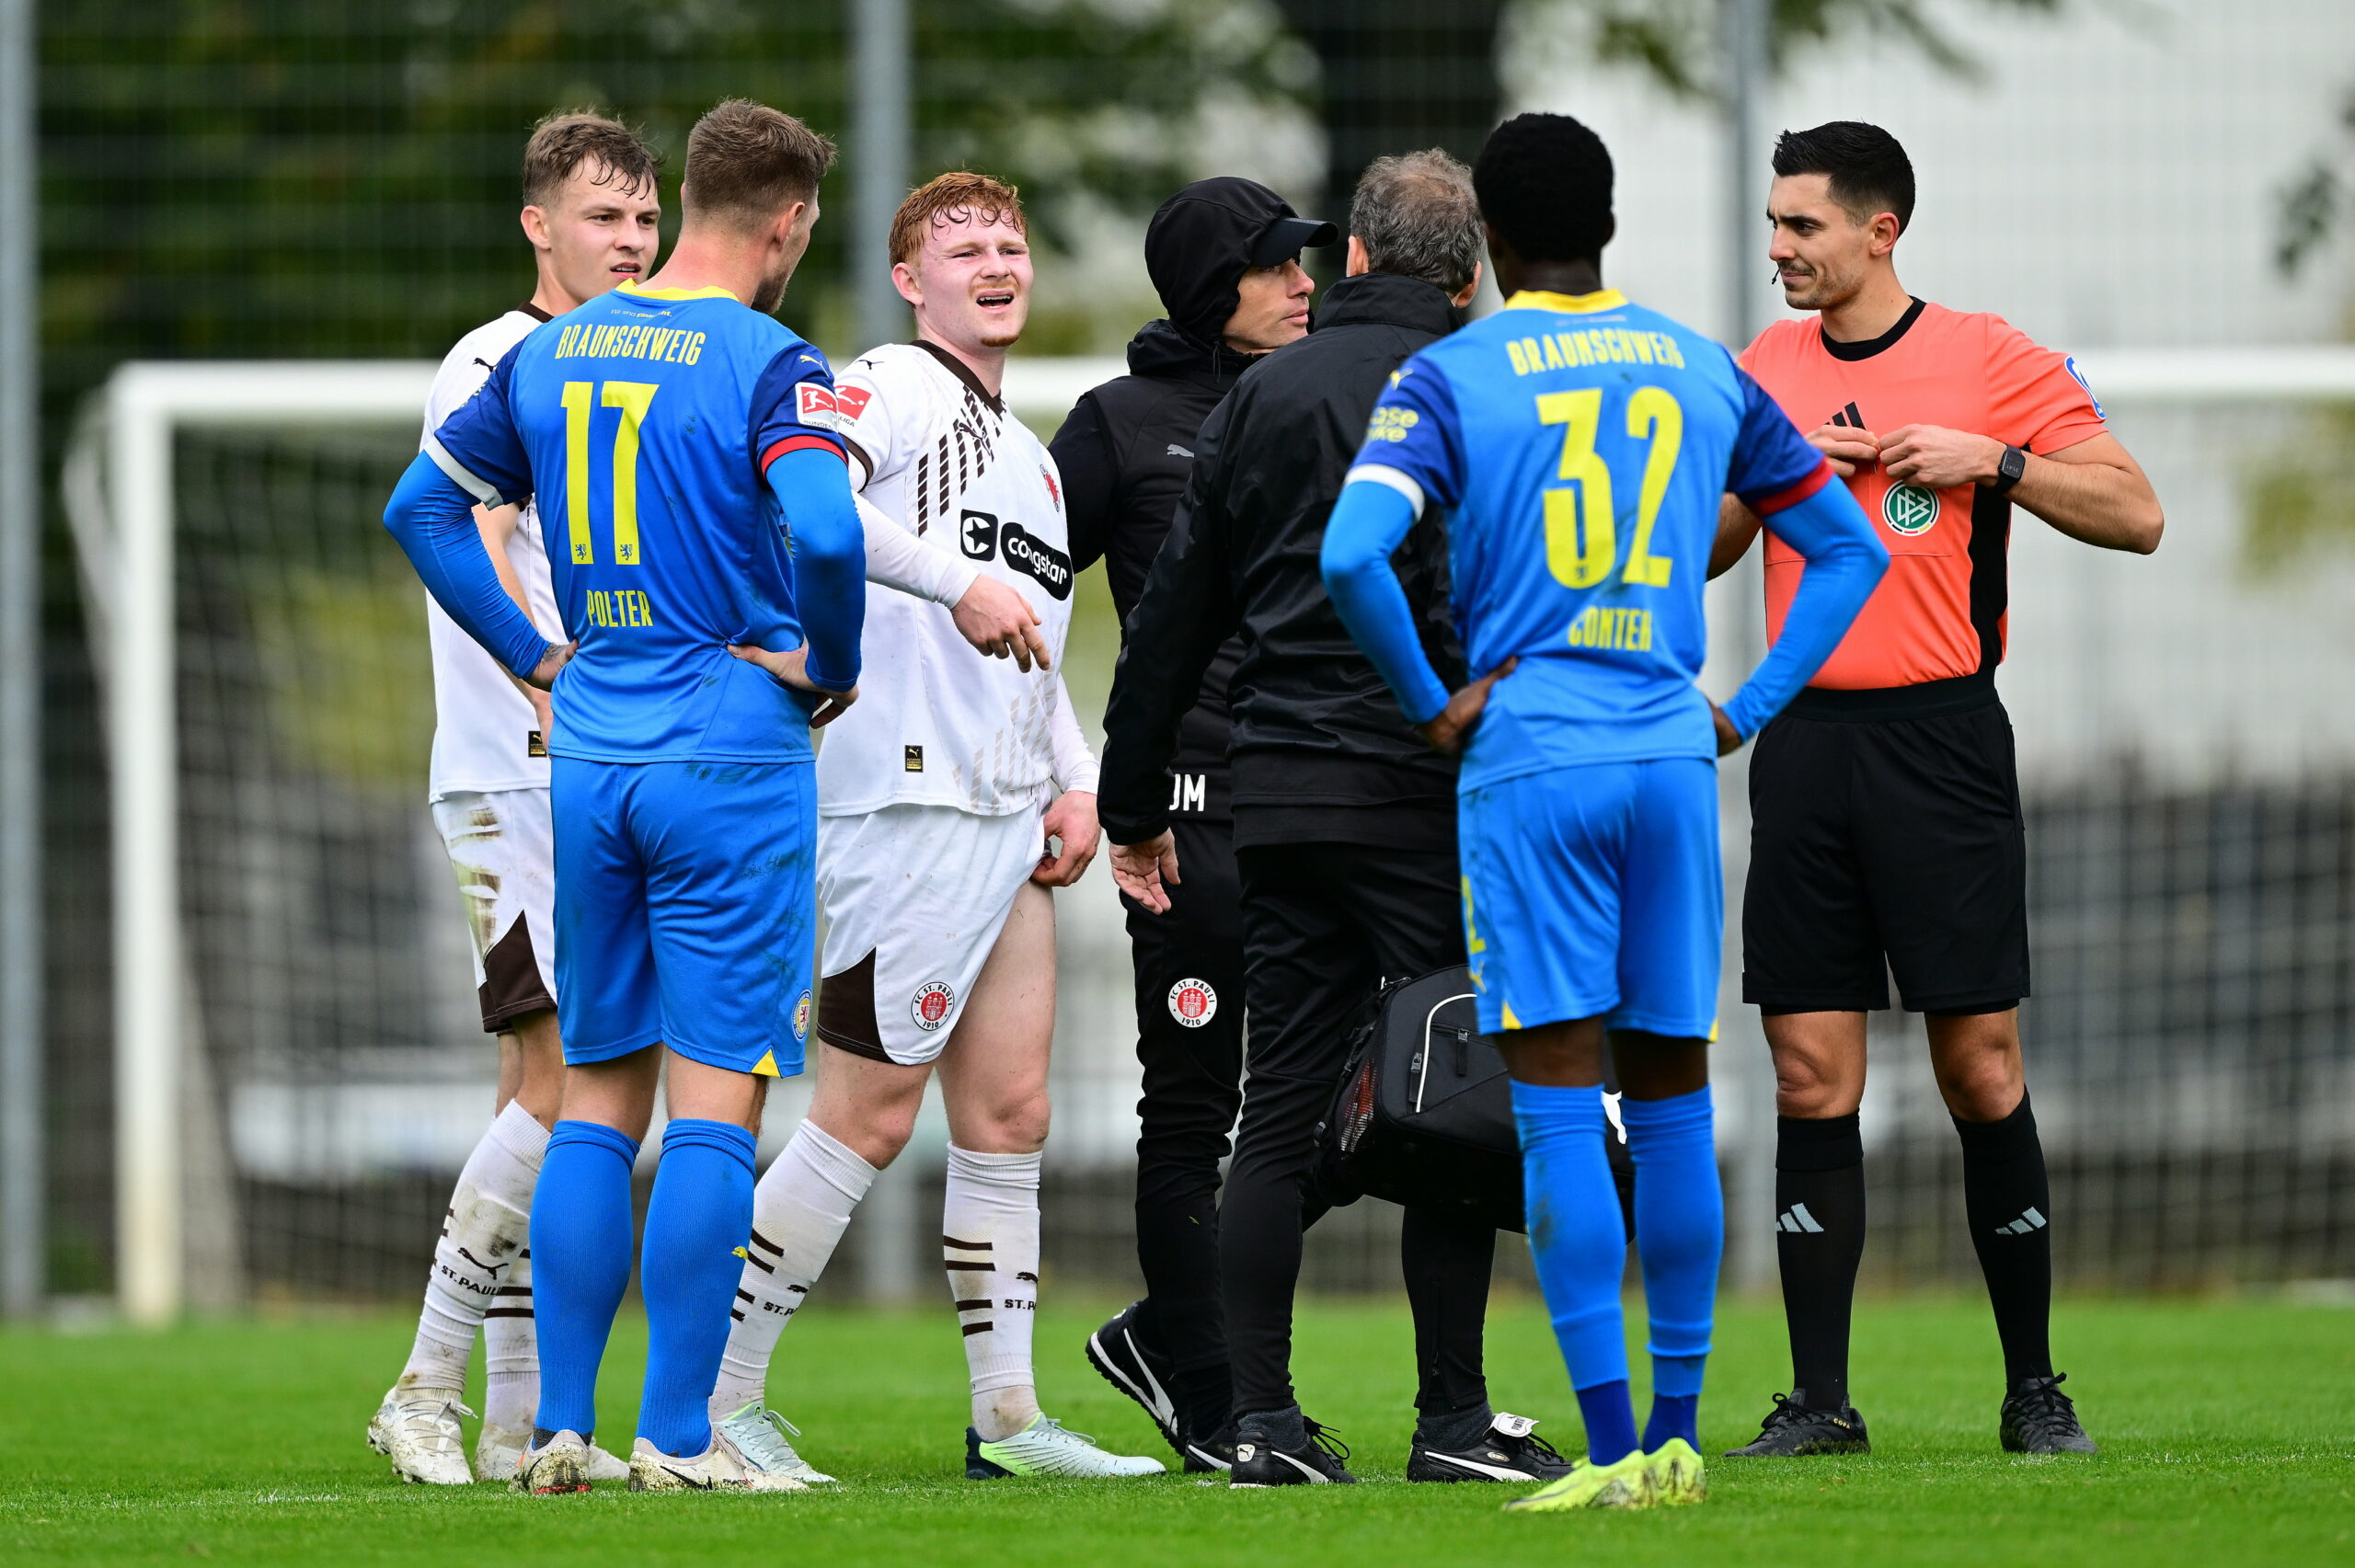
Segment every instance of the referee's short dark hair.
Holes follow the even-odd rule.
[[[1901,233],[1909,227],[1915,201],[1915,177],[1910,160],[1899,142],[1883,128],[1858,121],[1832,121],[1806,131],[1782,132],[1772,157],[1773,171],[1778,178],[1809,174],[1826,176],[1830,196],[1859,225],[1884,211],[1896,216]]]
[[[1523,261],[1596,259],[1614,231],[1612,205],[1614,173],[1611,156],[1598,134],[1579,120],[1565,115],[1523,113],[1503,122],[1489,134],[1474,168],[1474,185],[1484,218]]]

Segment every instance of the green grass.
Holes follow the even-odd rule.
[[[0,1561],[619,1564],[920,1564],[926,1568],[1043,1568],[1068,1563],[1340,1564],[1768,1562],[1793,1550],[1840,1563],[2273,1564],[2355,1561],[2355,1314],[2263,1301],[2063,1304],[2056,1336],[2101,1458],[2024,1462],[1996,1451],[1992,1336],[1982,1305],[1934,1298],[1872,1303],[1857,1323],[1857,1383],[1879,1450],[1866,1459],[1715,1464],[1706,1507],[1638,1514],[1505,1517],[1497,1486],[1407,1486],[1399,1480],[1411,1421],[1410,1334],[1404,1310],[1387,1304],[1310,1303],[1301,1316],[1297,1372],[1306,1404],[1353,1441],[1362,1486],[1234,1494],[1179,1476],[1120,1484],[962,1482],[963,1364],[948,1314],[811,1310],[788,1334],[775,1387],[814,1458],[847,1481],[838,1490],[779,1497],[514,1498],[493,1487],[440,1490],[396,1485],[360,1434],[406,1345],[408,1323],[393,1317],[306,1317],[197,1325],[167,1334],[0,1334]],[[1712,1452],[1741,1440],[1786,1375],[1775,1313],[1737,1305],[1723,1316],[1704,1433]],[[1488,1340],[1497,1405],[1541,1417],[1567,1449],[1579,1425],[1541,1310],[1527,1299],[1499,1299]],[[1040,1315],[1049,1409],[1127,1450],[1159,1452],[1144,1421],[1086,1370],[1076,1345],[1093,1320],[1070,1309]],[[643,1332],[633,1321],[617,1333],[601,1407],[608,1434],[629,1432]]]

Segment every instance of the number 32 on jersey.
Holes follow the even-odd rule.
[[[1603,415],[1603,388],[1588,388],[1539,394],[1535,399],[1540,423],[1565,427],[1557,476],[1563,484],[1543,492],[1547,567],[1557,581],[1575,589],[1600,585],[1617,562],[1618,541],[1613,475],[1597,445]],[[1682,407],[1671,394],[1658,386],[1640,386],[1626,398],[1623,427],[1629,440],[1648,442],[1633,532],[1621,579],[1626,585],[1666,588],[1671,580],[1674,561],[1650,553],[1653,532],[1681,447],[1683,421]]]

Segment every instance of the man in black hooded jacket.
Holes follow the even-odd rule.
[[[1292,1308],[1305,1223],[1322,1209],[1312,1181],[1317,1129],[1338,1087],[1348,1021],[1384,978],[1404,979],[1464,962],[1453,762],[1426,747],[1335,612],[1318,571],[1323,529],[1380,393],[1408,356],[1452,329],[1476,280],[1483,235],[1467,169],[1442,153],[1377,160],[1360,182],[1351,209],[1349,273],[1328,292],[1312,335],[1254,365],[1202,427],[1184,499],[1131,616],[1109,705],[1099,808],[1122,889],[1149,911],[1189,892],[1196,872],[1174,837],[1161,776],[1202,672],[1239,629],[1242,653],[1230,679],[1232,796],[1251,1027],[1248,1086],[1220,1216],[1221,1277],[1237,1427],[1231,1481],[1240,1486],[1353,1480],[1301,1411],[1290,1379]],[[1448,1206],[1407,1207],[1400,1256],[1416,1327],[1419,1418],[1406,1473],[1418,1481],[1550,1481],[1569,1468],[1522,1419],[1491,1411],[1482,1371],[1482,1334],[1495,1231]],[[1444,529],[1430,514],[1401,546],[1398,573],[1435,664],[1460,681],[1464,661],[1449,624]]]
[[[1217,1215],[1219,1173],[1241,1100],[1244,1011],[1239,898],[1229,818],[1227,682],[1241,645],[1229,637],[1192,692],[1176,750],[1159,783],[1190,879],[1158,916],[1128,901],[1143,1083],[1135,1207],[1139,1259],[1148,1294],[1091,1336],[1087,1355],[1102,1374],[1143,1405],[1192,1471],[1223,1469],[1231,1454],[1229,1366],[1220,1309]],[[1168,315],[1146,324],[1127,349],[1131,373],[1086,393],[1051,445],[1063,478],[1074,564],[1081,570],[1102,557],[1117,612],[1127,621],[1187,482],[1201,422],[1256,359],[1304,335],[1313,284],[1297,262],[1301,249],[1338,239],[1334,224],[1303,219],[1276,193],[1248,179],[1218,177],[1189,184],[1156,211],[1144,242],[1148,269]]]

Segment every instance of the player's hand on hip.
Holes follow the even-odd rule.
[[[1892,479],[1936,490],[1969,484],[1992,483],[1997,476],[2005,445],[1993,438],[1936,426],[1907,425],[1889,434],[1881,446],[1880,458]]]
[[[1517,658],[1510,658],[1495,669],[1454,692],[1440,714],[1417,727],[1432,749],[1449,756],[1459,753],[1479,723],[1492,687],[1517,668]]]
[[[1178,858],[1174,844],[1174,834],[1166,829],[1155,837],[1133,844],[1114,846],[1111,857],[1112,873],[1119,889],[1149,911],[1157,914],[1167,912],[1170,903],[1164,885],[1180,884]]]
[[[578,642],[569,642],[560,645],[549,645],[539,662],[525,679],[528,685],[543,692],[551,690],[558,674],[578,652]]]
[[[733,657],[759,666],[787,687],[819,700],[809,719],[809,727],[814,730],[831,723],[856,701],[858,694],[856,686],[844,692],[831,692],[810,682],[806,672],[808,647],[806,643],[791,651],[779,653],[747,645],[729,645],[727,651]]]
[[[1870,466],[1882,458],[1879,439],[1872,432],[1844,425],[1825,424],[1808,435],[1809,442],[1824,455],[1837,475],[1844,479],[1853,477],[1859,468]]]
[[[1717,754],[1721,757],[1739,750],[1745,742],[1724,710],[1713,703],[1710,704],[1716,738]]]
[[[1096,796],[1092,792],[1066,791],[1049,806],[1042,821],[1043,838],[1049,841],[1030,878],[1035,884],[1051,888],[1072,886],[1080,878],[1096,855],[1100,839]],[[1055,851],[1052,841],[1061,840],[1061,853]]]
[[[1050,669],[1049,648],[1040,626],[1040,617],[1018,590],[985,574],[978,576],[952,609],[952,616],[960,634],[977,649],[989,657],[1012,657],[1023,670]]]

